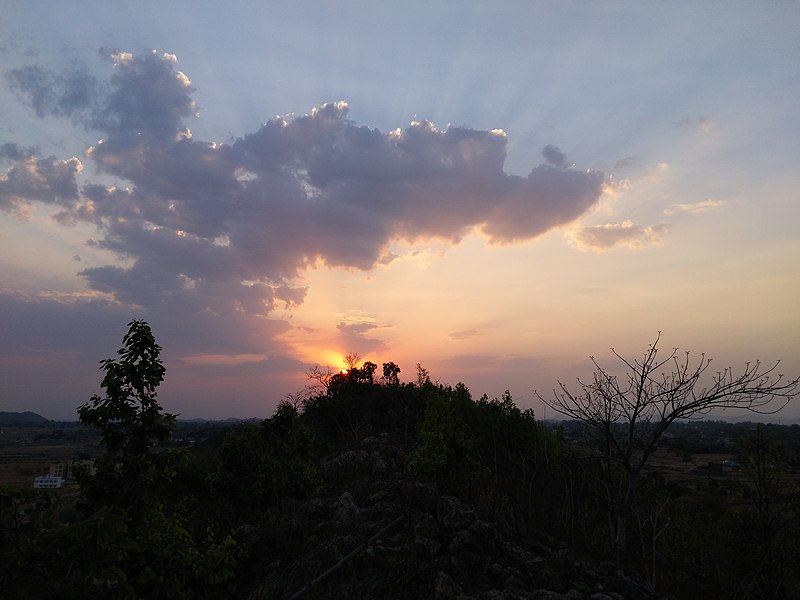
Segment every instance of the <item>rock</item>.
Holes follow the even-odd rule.
[[[439,495],[436,484],[404,480],[383,435],[364,439],[356,450],[347,450],[321,462],[320,469],[328,483],[317,489],[317,497],[292,506],[288,514],[277,514],[264,526],[242,526],[234,534],[247,551],[248,579],[237,598],[288,598],[354,550],[364,548],[327,580],[319,583],[307,597],[322,600],[345,598],[413,598],[447,600],[659,600],[642,582],[625,574],[616,563],[593,561],[575,553],[560,541],[540,536],[530,539],[502,524],[483,520],[455,496]],[[400,515],[407,515],[379,538],[364,544]]]
[[[306,519],[310,520],[323,519],[329,518],[331,509],[330,504],[319,498],[314,498],[305,503],[302,511]]]
[[[472,538],[469,532],[465,530],[461,530],[453,537],[448,547],[449,552],[460,552],[470,548],[472,544]]]
[[[351,520],[358,512],[358,508],[355,503],[352,495],[348,492],[344,492],[339,498],[334,513],[334,519],[337,521],[343,522]]]
[[[370,456],[370,463],[371,461],[370,469],[373,476],[378,476],[383,474],[387,469],[387,464],[385,460],[381,457],[379,453],[373,452]]]
[[[244,524],[237,528],[234,532],[234,537],[236,541],[241,547],[247,551],[252,551],[260,546],[269,539],[270,532],[268,528],[259,526]]]
[[[437,571],[434,586],[434,598],[437,600],[455,600],[464,594],[461,588],[452,578],[442,571]]]
[[[424,513],[434,514],[436,509],[438,496],[435,484],[412,481],[404,481],[401,486],[401,494],[406,504],[410,509],[420,511]]]
[[[520,576],[512,575],[505,580],[503,588],[504,588],[504,591],[513,593],[516,592],[525,592],[529,591],[529,586]]]
[[[417,537],[435,538],[439,536],[439,526],[437,522],[431,515],[423,513],[414,515],[412,523],[412,528],[413,534]]]
[[[336,476],[343,471],[360,471],[369,460],[369,455],[366,451],[360,450],[349,450],[327,459],[322,460],[320,466],[320,471],[327,476]]]
[[[437,521],[447,530],[453,532],[468,528],[475,519],[473,511],[466,509],[458,498],[451,496],[441,496],[438,501],[436,512]]]
[[[376,504],[380,502],[396,502],[396,498],[393,494],[386,490],[381,490],[367,497],[367,504],[372,505]]]

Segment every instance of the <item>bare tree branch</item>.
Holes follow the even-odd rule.
[[[800,392],[800,378],[789,378],[778,372],[780,361],[766,368],[760,361],[748,362],[739,373],[728,367],[714,373],[710,372],[711,359],[702,354],[695,360],[689,352],[680,353],[675,347],[665,356],[659,357],[660,332],[642,356],[632,359],[624,357],[613,348],[612,353],[622,364],[626,373],[622,375],[613,374],[591,356],[595,370],[590,383],[578,379],[579,393],[574,393],[560,380],[551,400],[533,392],[549,408],[582,424],[587,432],[594,432],[595,440],[589,447],[608,467],[608,476],[612,479],[611,466],[615,464],[622,470],[617,486],[609,485],[619,490],[612,503],[612,538],[620,551],[625,543],[625,528],[630,512],[630,502],[638,476],[663,435],[674,421],[699,417],[715,409],[740,409],[762,414],[775,414]]]

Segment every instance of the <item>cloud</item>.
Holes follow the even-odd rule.
[[[135,57],[130,53],[116,51],[107,53],[113,62],[115,69],[110,81],[111,92],[94,112],[90,124],[95,128],[122,139],[132,136],[144,135],[158,139],[172,139],[182,128],[182,121],[195,113],[196,105],[191,96],[193,89],[188,78],[180,71],[175,69],[176,57],[171,54],[160,55],[155,50]]]
[[[696,214],[716,209],[724,204],[723,200],[709,199],[703,201],[692,203],[678,203],[664,209],[664,214],[669,216],[682,213]]]
[[[190,79],[177,68],[177,56],[153,51],[138,55],[116,49],[102,49],[113,69],[107,81],[97,81],[78,65],[62,76],[40,67],[17,68],[8,78],[13,88],[39,116],[67,116],[98,132],[99,141],[87,149],[85,159],[103,178],[103,183],[82,174],[83,164],[76,158],[39,157],[36,150],[5,144],[0,156],[15,163],[0,178],[0,209],[19,213],[34,201],[62,207],[55,220],[65,226],[86,223],[97,226],[99,237],[87,243],[115,253],[121,262],[81,270],[91,288],[139,309],[179,318],[216,319],[223,323],[265,318],[278,307],[302,304],[307,290],[293,283],[302,270],[317,264],[364,269],[391,262],[390,242],[437,238],[455,243],[473,230],[482,231],[495,245],[526,241],[578,218],[597,203],[607,178],[600,172],[571,169],[563,152],[551,145],[543,149],[544,162],[522,177],[504,173],[507,137],[503,131],[452,127],[440,129],[426,120],[413,121],[407,128],[384,132],[350,121],[346,101],[323,104],[294,119],[275,117],[257,130],[224,144],[194,139],[186,124],[196,111]],[[340,331],[354,341],[365,341],[365,331],[350,326]]]
[[[239,365],[245,363],[261,363],[267,358],[261,354],[240,354],[228,355],[206,354],[202,355],[184,356],[181,361],[186,364],[207,366],[212,365]]]
[[[382,328],[369,318],[359,317],[353,317],[340,322],[337,326],[339,333],[337,341],[338,345],[350,352],[356,352],[361,355],[367,355],[371,353],[383,350],[388,346],[385,341],[377,338],[369,337],[368,334]]]
[[[629,220],[618,223],[614,223],[585,227],[568,232],[567,236],[572,245],[581,251],[590,251],[603,252],[615,247],[640,248],[645,245],[657,244],[661,242],[661,236],[668,230],[669,225],[664,223],[645,227],[635,224]]]
[[[476,354],[462,354],[451,357],[441,363],[452,368],[454,367],[461,371],[469,371],[479,369],[493,368],[500,360],[497,356]]]
[[[7,212],[23,215],[28,204],[33,201],[70,206],[79,199],[77,179],[83,169],[82,163],[75,157],[65,160],[60,160],[55,157],[39,158],[28,156],[14,147],[4,153],[6,156],[19,158],[5,174],[0,174],[0,210]]]
[[[11,87],[36,113],[39,117],[52,116],[66,116],[80,119],[93,105],[94,98],[98,91],[98,83],[83,64],[74,64],[71,69],[61,75],[37,65],[26,66],[11,70],[6,77]]]
[[[641,166],[642,162],[640,158],[635,156],[626,156],[617,161],[614,166],[614,170],[624,170],[632,168],[637,168]]]
[[[714,129],[714,124],[710,119],[704,116],[692,118],[687,117],[672,123],[673,126],[678,128],[692,131],[703,134],[711,133]]]
[[[453,340],[463,340],[472,338],[480,333],[478,329],[470,329],[450,333],[448,337]]]
[[[38,155],[38,150],[34,147],[24,147],[14,143],[5,143],[0,146],[0,160],[20,161]]]
[[[547,145],[542,149],[542,154],[549,163],[558,167],[563,167],[567,166],[566,159],[566,155],[556,147],[551,145]]]

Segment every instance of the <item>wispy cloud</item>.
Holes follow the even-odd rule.
[[[700,116],[701,117],[694,118],[686,117],[672,123],[673,126],[678,128],[696,132],[698,133],[705,134],[711,133],[715,127],[713,122],[708,117]]]
[[[574,247],[582,251],[588,251],[603,252],[616,247],[639,248],[648,245],[658,244],[662,241],[662,237],[670,227],[665,223],[648,226],[638,225],[629,220],[625,221],[585,227],[567,232],[567,238]]]
[[[469,339],[479,334],[479,329],[468,329],[470,330],[465,330],[453,332],[449,334],[449,338],[453,340],[462,340]]]
[[[717,209],[725,203],[721,200],[711,199],[706,200],[694,203],[680,203],[674,204],[664,209],[664,214],[669,216],[682,213],[686,213],[695,214]]]

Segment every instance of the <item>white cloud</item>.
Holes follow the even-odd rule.
[[[132,53],[128,52],[117,51],[110,54],[110,57],[115,64],[122,64],[127,63],[132,61],[134,57]]]

